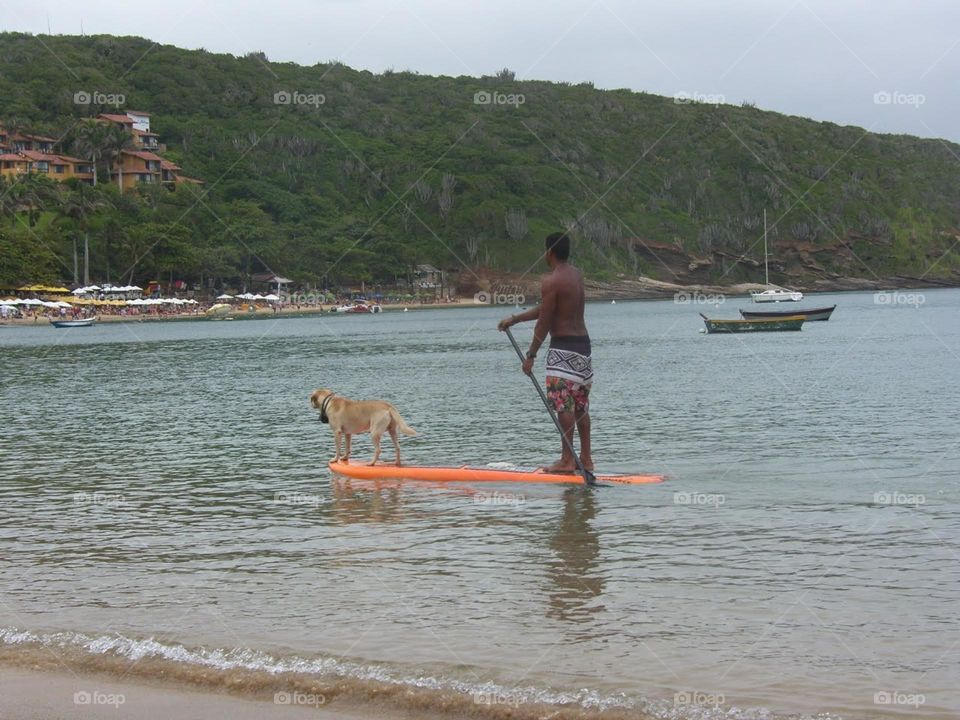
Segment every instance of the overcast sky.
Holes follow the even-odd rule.
[[[261,49],[273,60],[311,64],[336,59],[355,68],[409,70],[432,75],[483,75],[508,66],[521,78],[592,82],[599,88],[625,87],[665,95],[713,96],[734,104],[747,99],[762,108],[876,130],[960,140],[960,0],[663,0],[656,2],[621,0],[485,0],[452,2],[436,0],[166,0],[134,3],[117,0],[33,0],[26,2],[0,1],[0,24],[4,29],[44,33],[68,34],[93,33],[137,35],[177,46],[238,54]]]

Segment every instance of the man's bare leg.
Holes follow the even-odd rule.
[[[570,411],[556,413],[567,442],[562,441],[562,450],[561,459],[556,463],[546,468],[547,471],[558,472],[571,472],[576,469],[576,465],[574,457],[571,450],[574,438],[574,429],[576,425],[574,412]]]
[[[583,412],[576,415],[576,426],[580,444],[580,459],[583,466],[586,470],[592,471],[595,467],[592,459],[590,434],[591,428],[591,422],[589,412]]]

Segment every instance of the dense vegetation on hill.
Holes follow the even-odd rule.
[[[374,74],[331,63],[309,67],[269,62],[261,52],[240,57],[161,46],[140,38],[43,36],[0,33],[0,124],[63,137],[62,151],[76,153],[72,137],[79,119],[117,108],[74,103],[75,92],[123,94],[126,108],[152,112],[152,126],[184,173],[207,183],[171,191],[155,187],[122,197],[106,182],[94,189],[20,180],[0,188],[0,282],[71,279],[70,257],[75,237],[89,237],[93,278],[140,282],[157,277],[242,285],[249,274],[267,268],[306,283],[390,282],[416,263],[428,262],[450,270],[485,267],[522,273],[536,260],[543,235],[565,225],[573,231],[579,260],[595,278],[640,274],[671,281],[683,273],[658,260],[657,246],[702,259],[700,280],[762,280],[762,212],[767,209],[774,257],[788,247],[795,252],[775,265],[781,277],[918,274],[950,280],[960,265],[951,249],[960,225],[960,145],[870,132],[732,105],[683,104],[644,93],[514,79],[508,70],[486,78],[427,77],[407,72]]]

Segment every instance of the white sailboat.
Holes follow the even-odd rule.
[[[767,233],[766,210],[764,208],[764,235],[765,283],[769,288],[761,292],[754,292],[750,293],[753,302],[761,303],[770,302],[793,301],[801,301],[804,295],[798,291],[794,291],[778,287],[770,288],[769,276],[768,257]]]

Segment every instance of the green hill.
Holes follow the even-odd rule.
[[[774,280],[804,287],[837,277],[922,276],[952,283],[960,279],[955,245],[960,221],[960,146],[942,141],[866,133],[861,129],[729,105],[677,104],[673,99],[630,91],[533,81],[515,82],[509,70],[484,78],[427,77],[404,71],[375,74],[329,63],[307,67],[268,61],[260,52],[241,57],[162,46],[140,38],[0,35],[0,124],[59,137],[68,153],[77,120],[116,108],[75,104],[75,92],[123,94],[125,108],[148,111],[170,158],[205,185],[119,196],[112,187],[99,187],[87,214],[64,210],[71,188],[35,189],[36,203],[0,203],[0,282],[70,278],[71,242],[82,232],[89,237],[94,278],[141,281],[154,277],[236,284],[265,267],[304,283],[391,282],[415,264],[428,262],[451,271],[482,268],[522,274],[535,262],[543,235],[565,226],[575,234],[577,259],[598,281],[643,275],[661,280],[713,282],[762,281],[762,212],[768,211]]]

